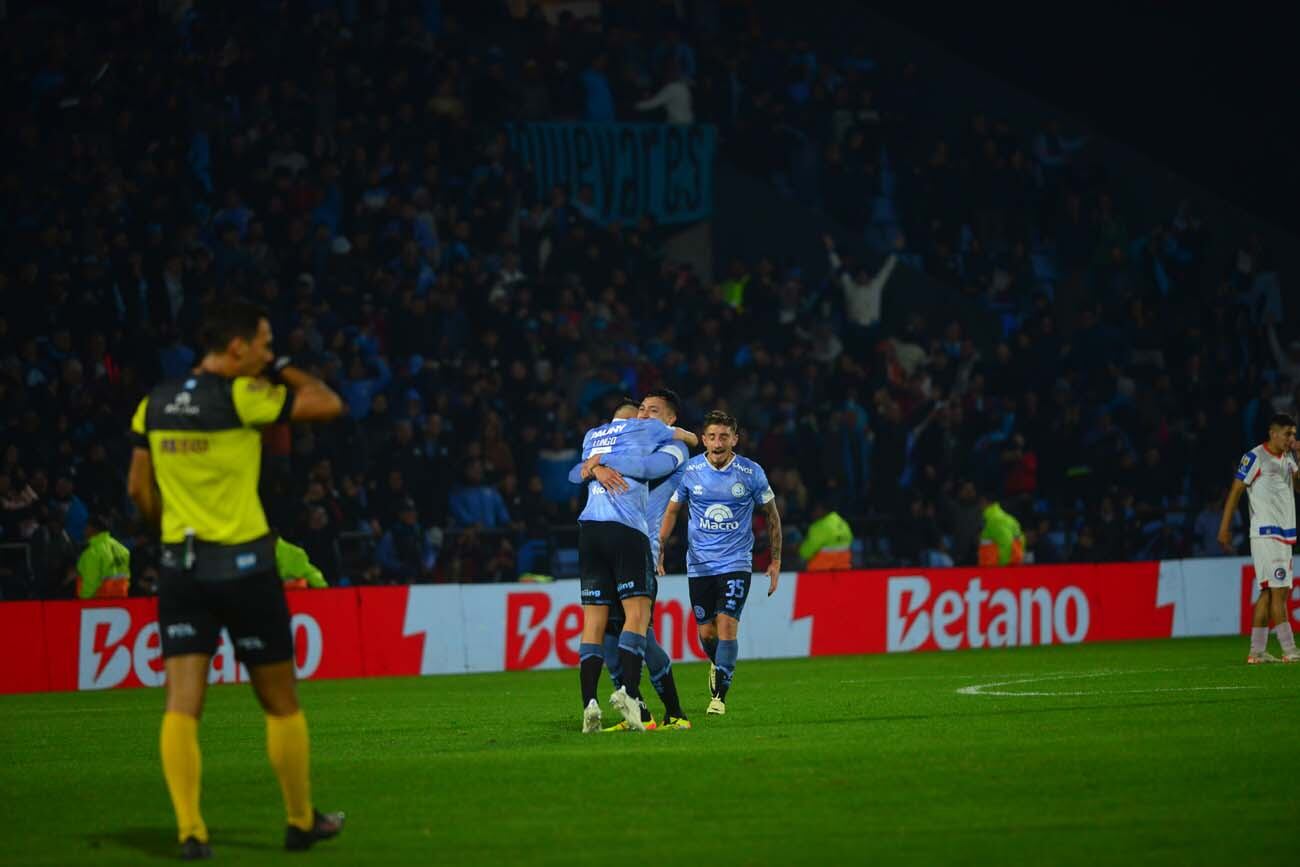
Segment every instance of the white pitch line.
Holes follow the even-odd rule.
[[[1053,681],[1103,677],[1129,674],[1158,673],[1174,671],[1186,671],[1190,669],[1146,669],[1146,670],[1078,672],[1048,675],[962,687],[956,690],[958,694],[969,695],[1015,697],[1071,697],[1107,694],[1146,694],[1172,692],[1223,691],[1262,689],[1262,686],[1252,685],[1172,687],[1122,690],[1052,691],[1021,691],[999,690],[998,687],[1016,686]]]

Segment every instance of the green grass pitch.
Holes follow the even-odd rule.
[[[1300,666],[1247,667],[1245,639],[1201,639],[937,654],[740,663],[727,717],[704,717],[706,672],[699,664],[675,667],[694,731],[581,736],[576,672],[557,672],[305,683],[301,690],[312,732],[315,792],[319,806],[349,812],[345,834],[301,856],[281,852],[283,821],[278,789],[265,758],[263,722],[247,685],[213,688],[202,727],[204,813],[222,863],[574,865],[627,861],[654,865],[1101,864],[1186,865],[1239,863],[1244,858],[1289,859],[1296,833],[1295,729],[1300,709]],[[172,818],[156,754],[161,690],[0,697],[0,864],[145,864],[176,857]]]

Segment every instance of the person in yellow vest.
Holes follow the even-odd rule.
[[[107,519],[99,515],[91,515],[86,524],[87,545],[76,563],[76,591],[78,599],[93,599],[124,598],[128,596],[130,577],[130,551],[109,533]]]
[[[275,554],[277,570],[285,590],[296,590],[312,588],[325,588],[329,586],[321,571],[311,563],[304,549],[289,542],[281,536],[276,539]]]
[[[994,566],[1021,565],[1024,561],[1024,536],[1018,520],[1001,508],[1000,504],[982,495],[980,500],[984,521],[978,552],[978,561],[980,566]]]
[[[822,502],[816,502],[812,512],[814,519],[810,525],[806,536],[800,545],[799,552],[807,571],[846,570],[852,568],[851,548],[853,540],[852,529],[845,519]]]

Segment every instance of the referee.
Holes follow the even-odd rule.
[[[207,829],[199,811],[201,762],[197,734],[211,661],[222,627],[228,628],[238,660],[247,666],[254,691],[266,715],[267,751],[280,784],[287,812],[286,849],[302,850],[341,831],[344,814],[315,811],[310,794],[308,729],[296,695],[290,616],[276,568],[275,546],[258,495],[262,427],[275,423],[329,421],[343,413],[342,400],[320,380],[273,357],[271,328],[265,309],[236,299],[210,309],[200,334],[205,356],[188,377],[157,385],[139,404],[132,421],[133,451],[128,483],[129,495],[148,521],[161,525],[162,555],[158,616],[165,667],[166,707],[160,736],[163,771],[177,818],[184,860],[211,858]],[[269,372],[280,381],[274,384],[262,376]]]

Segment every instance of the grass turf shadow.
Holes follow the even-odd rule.
[[[100,851],[111,848],[122,848],[155,858],[175,861],[179,851],[174,829],[157,827],[136,827],[105,833],[88,834],[84,836],[90,849]],[[210,840],[215,850],[224,847],[252,850],[276,850],[280,848],[273,842],[271,833],[248,828],[231,829],[210,831]],[[266,839],[257,839],[265,834]]]

